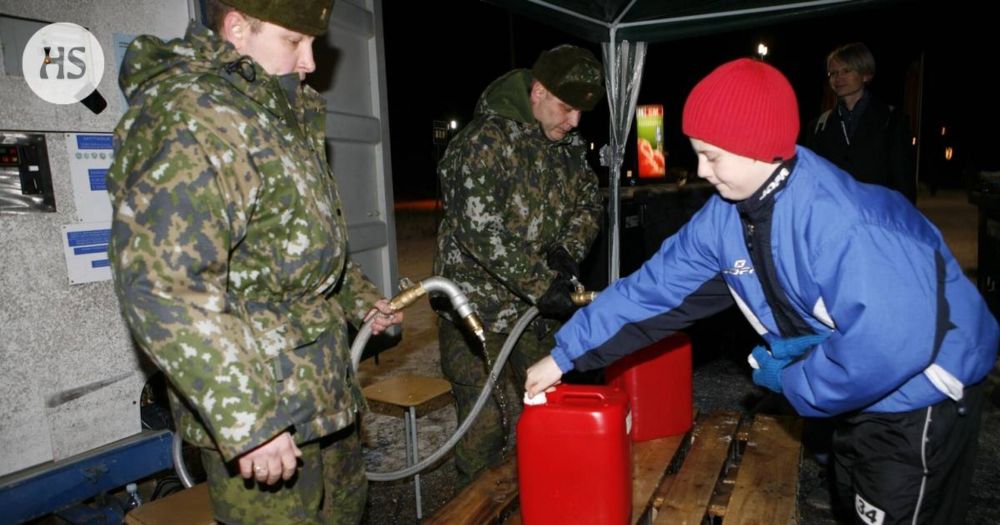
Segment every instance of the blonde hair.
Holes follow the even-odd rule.
[[[835,60],[844,64],[855,71],[864,76],[874,77],[876,69],[874,57],[869,49],[863,43],[855,42],[840,46],[832,51],[827,57],[826,65],[828,69],[831,62]]]

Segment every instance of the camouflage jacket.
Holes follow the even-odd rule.
[[[456,282],[468,296],[491,332],[508,333],[515,322],[546,290],[557,275],[546,266],[545,250],[555,244],[561,244],[579,261],[585,256],[598,232],[601,210],[596,177],[585,159],[585,143],[577,133],[570,133],[560,141],[550,141],[532,114],[529,96],[531,76],[528,70],[514,70],[494,81],[479,98],[474,120],[454,137],[438,166],[445,214],[438,233],[434,272]]]
[[[107,178],[113,205],[113,222],[109,250],[117,296],[135,340],[169,378],[177,426],[186,440],[217,448],[229,460],[290,429],[299,443],[326,435],[351,423],[361,400],[349,360],[345,319],[359,324],[380,294],[348,257],[346,225],[324,148],[325,103],[317,92],[299,85],[297,75],[274,77],[208,30],[193,22],[184,38],[165,42],[149,36],[138,37],[128,49],[119,82],[131,105],[115,130],[115,157]]]

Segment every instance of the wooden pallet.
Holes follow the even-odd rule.
[[[516,506],[518,494],[516,460],[513,454],[507,461],[484,472],[447,504],[432,516],[422,522],[426,524],[439,524],[439,525],[500,523],[505,516]]]
[[[796,500],[801,452],[801,420],[793,417],[758,416],[751,421],[741,422],[739,414],[734,412],[716,412],[697,419],[694,429],[686,436],[664,438],[633,444],[633,524],[700,524],[704,522],[741,525],[797,523]],[[522,522],[517,507],[517,483],[516,462],[513,457],[502,464],[487,471],[424,523],[440,525],[498,523],[517,525]]]
[[[174,524],[197,525],[218,525],[213,516],[207,484],[201,483],[189,488],[152,501],[137,508],[125,515],[124,525],[169,525]]]

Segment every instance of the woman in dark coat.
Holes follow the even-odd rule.
[[[875,61],[869,49],[863,43],[851,43],[835,49],[827,56],[827,73],[830,85],[838,99],[836,107],[823,113],[806,127],[804,144],[849,173],[861,182],[877,184],[900,192],[912,202],[916,200],[916,183],[913,147],[907,119],[899,110],[875,98],[866,87],[875,76]]]

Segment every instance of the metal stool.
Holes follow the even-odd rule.
[[[406,450],[406,465],[410,466],[419,461],[419,450],[417,438],[416,409],[420,406],[452,391],[449,381],[439,378],[411,375],[400,375],[368,386],[362,389],[366,399],[398,407],[403,409]],[[422,518],[422,507],[420,487],[420,474],[415,474],[414,478],[416,501],[416,511],[418,520]]]

